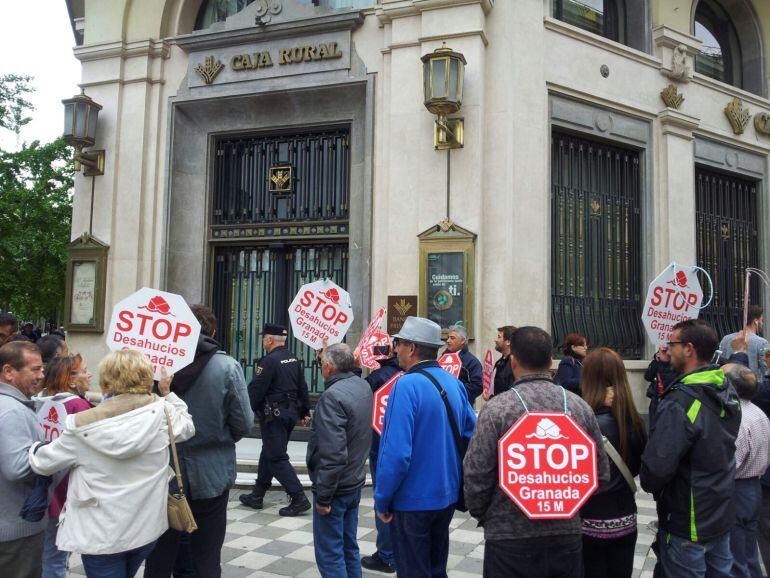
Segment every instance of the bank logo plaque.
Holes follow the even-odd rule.
[[[289,165],[278,166],[270,167],[269,171],[268,186],[269,192],[279,194],[289,194],[293,192],[293,186],[294,182],[293,175],[293,168]]]
[[[224,67],[224,65],[221,61],[217,60],[212,56],[209,56],[205,58],[203,65],[199,64],[194,70],[199,74],[206,84],[211,84]]]

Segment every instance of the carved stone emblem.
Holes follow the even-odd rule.
[[[688,82],[691,70],[688,64],[687,52],[687,48],[684,44],[680,44],[674,48],[672,56],[671,71],[666,73],[667,76],[673,80],[684,82]]]
[[[217,60],[212,56],[209,56],[205,58],[203,66],[200,64],[195,67],[195,71],[199,74],[206,84],[211,84],[215,78],[224,67],[221,61]]]
[[[754,116],[754,123],[755,129],[758,133],[770,136],[770,114],[762,112],[764,113],[759,113]]]
[[[679,93],[676,87],[672,82],[661,91],[660,96],[667,107],[675,109],[678,109],[685,99],[683,95]]]
[[[750,119],[751,115],[748,109],[743,107],[742,100],[736,97],[725,107],[724,111],[730,123],[735,134],[742,134]]]
[[[280,14],[283,8],[283,0],[256,0],[257,5],[255,13],[255,24],[261,26],[267,24],[272,20],[272,16]]]

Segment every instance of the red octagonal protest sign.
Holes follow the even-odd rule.
[[[329,279],[322,279],[302,286],[289,307],[289,316],[294,337],[316,350],[321,349],[325,340],[328,346],[342,342],[353,321],[353,311],[349,293]]]
[[[571,519],[598,487],[598,480],[595,442],[572,417],[562,412],[530,412],[523,414],[498,442],[499,486],[529,519]]]
[[[155,380],[161,379],[161,368],[165,367],[170,374],[175,373],[193,362],[200,332],[200,324],[182,296],[150,288],[144,287],[118,303],[114,306],[106,340],[109,348],[114,351],[125,349],[136,349],[145,354],[153,365]]]
[[[374,430],[378,435],[382,435],[385,414],[390,394],[394,385],[403,372],[398,372],[375,392],[374,396],[372,418],[372,426]]]
[[[462,363],[458,353],[446,353],[437,360],[441,368],[453,375],[454,377],[459,378]]]

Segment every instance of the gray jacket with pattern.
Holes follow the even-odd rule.
[[[466,504],[471,514],[483,524],[486,540],[510,540],[555,535],[581,535],[581,522],[579,514],[568,520],[530,520],[498,486],[498,441],[526,410],[514,391],[510,390],[494,397],[485,405],[480,414],[464,462],[464,487]],[[530,411],[564,411],[564,395],[560,386],[554,384],[550,376],[532,376],[516,382],[514,386]],[[574,418],[596,442],[600,485],[607,482],[610,476],[608,460],[603,448],[602,435],[593,411],[579,396],[567,391],[566,396],[568,408]]]

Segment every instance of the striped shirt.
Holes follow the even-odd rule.
[[[736,479],[744,479],[760,477],[764,474],[770,464],[770,420],[759,407],[747,400],[741,398],[741,420],[739,432],[736,441],[735,457],[736,461]]]

